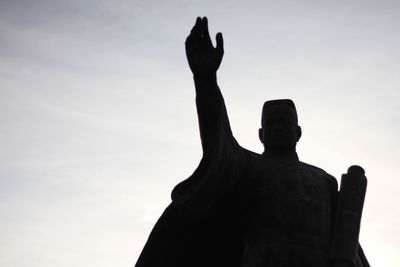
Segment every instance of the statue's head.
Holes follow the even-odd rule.
[[[262,118],[261,122],[262,128],[259,129],[259,136],[260,140],[264,145],[265,150],[295,150],[296,144],[301,136],[301,129],[298,123],[297,111],[292,100],[288,99],[281,99],[277,100],[265,101],[262,112]]]

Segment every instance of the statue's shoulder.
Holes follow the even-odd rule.
[[[254,165],[255,164],[261,159],[261,154],[254,152],[244,148],[242,148],[243,153],[244,153],[247,160],[250,165]]]
[[[334,177],[322,169],[314,165],[311,165],[311,164],[300,161],[299,163],[302,168],[308,169],[308,170],[319,174],[325,176],[333,177],[334,179]]]
[[[322,169],[313,165],[303,162],[300,161],[300,164],[302,168],[306,169],[314,175],[321,177],[327,180],[335,186],[337,187],[338,186],[336,178]]]

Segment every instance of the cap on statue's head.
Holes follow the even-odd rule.
[[[261,125],[264,126],[268,115],[283,116],[281,115],[291,116],[293,117],[297,125],[298,121],[298,118],[296,108],[294,102],[290,99],[278,99],[276,100],[270,100],[265,102],[263,106],[262,114]]]

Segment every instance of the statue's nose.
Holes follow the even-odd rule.
[[[273,123],[271,127],[272,131],[272,132],[277,133],[281,133],[283,129],[282,125],[278,122],[274,122],[276,123]]]

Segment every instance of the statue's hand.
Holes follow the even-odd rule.
[[[220,65],[223,57],[224,52],[223,45],[223,38],[221,33],[216,34],[216,45],[215,49],[209,36],[208,26],[208,22],[206,16],[202,19],[198,17],[194,26],[190,34],[187,38],[185,44],[186,54],[190,68],[195,77],[214,77]]]

